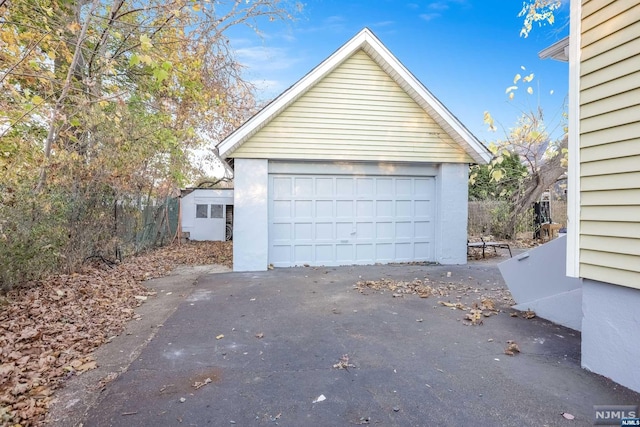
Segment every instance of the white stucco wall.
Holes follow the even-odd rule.
[[[233,205],[233,189],[194,189],[192,191],[181,198],[181,226],[183,232],[189,232],[189,240],[202,241],[225,241],[226,237],[226,205]],[[210,218],[210,208],[207,209],[207,218],[196,218],[196,205],[204,204],[210,207],[213,204],[223,205],[223,218]]]
[[[582,329],[582,367],[609,378],[616,382],[633,390],[640,392],[640,290],[621,286],[583,279],[583,299],[582,308],[583,312]]]
[[[436,261],[442,264],[467,264],[467,227],[468,205],[468,181],[469,165],[445,163],[440,166],[437,178],[438,204],[437,212],[438,220],[436,228]]]
[[[234,159],[234,194],[233,267],[234,271],[263,271],[267,269],[268,265],[268,161],[264,159]]]

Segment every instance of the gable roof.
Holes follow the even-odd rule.
[[[477,164],[487,164],[493,156],[488,149],[410,72],[402,65],[369,29],[365,28],[310,72],[247,121],[230,135],[218,144],[219,155],[225,159],[241,145],[332,71],[357,51],[362,49],[431,117],[441,126],[443,130],[453,138]]]

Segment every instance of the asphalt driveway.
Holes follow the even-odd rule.
[[[537,318],[514,317],[505,297],[504,284],[493,261],[478,261],[465,266],[400,265],[359,267],[278,269],[259,273],[227,273],[206,275],[184,293],[174,313],[162,325],[126,371],[107,385],[84,419],[83,426],[224,426],[228,425],[333,426],[366,425],[395,426],[562,426],[593,425],[595,404],[640,405],[640,396],[610,381],[580,368],[580,334]],[[383,278],[411,281],[417,277],[443,293],[426,298],[394,291],[353,288],[358,280],[377,280]],[[487,297],[492,299],[500,313],[482,319],[482,325],[470,325],[464,319],[468,311],[445,306],[440,301],[469,307]],[[511,341],[521,350],[512,357],[503,353]],[[571,421],[562,416],[563,412],[576,417]],[[161,292],[171,293],[170,283]]]

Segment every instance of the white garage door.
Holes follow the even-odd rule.
[[[307,264],[324,266],[417,261],[434,261],[435,178],[429,177],[347,176],[269,174],[269,262],[277,267],[283,267]]]

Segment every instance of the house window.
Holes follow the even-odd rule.
[[[208,205],[204,204],[196,204],[196,218],[208,218]]]
[[[211,213],[210,218],[223,218],[223,205],[213,204],[215,205],[211,205]]]

